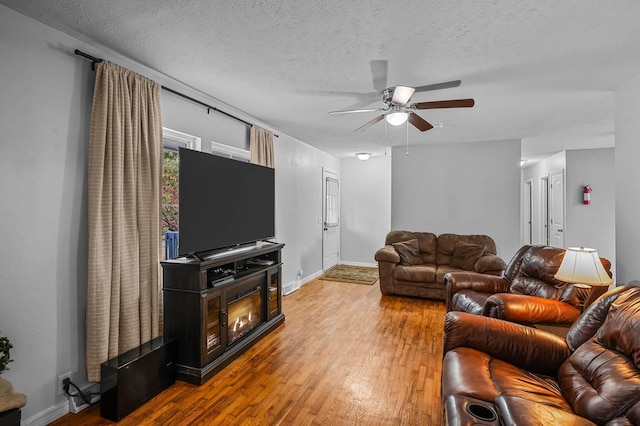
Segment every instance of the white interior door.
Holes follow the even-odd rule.
[[[537,221],[538,227],[537,239],[536,244],[550,245],[549,244],[549,177],[547,176],[540,179],[539,184],[540,195],[538,200],[540,208],[539,209],[539,220]]]
[[[549,180],[549,226],[550,244],[551,246],[563,248],[564,246],[564,228],[565,224],[564,217],[564,170],[551,174]]]
[[[339,258],[340,212],[340,184],[339,177],[336,173],[323,169],[323,261],[322,268],[326,270],[338,264]]]
[[[523,244],[532,244],[533,237],[532,232],[533,232],[532,225],[533,225],[532,220],[533,220],[532,213],[532,181],[530,180],[523,183]]]

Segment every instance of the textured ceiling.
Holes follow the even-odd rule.
[[[404,85],[417,86],[458,79],[463,80],[460,87],[414,94],[412,102],[473,97],[477,103],[471,109],[420,110],[419,114],[431,123],[443,123],[443,127],[422,133],[410,126],[408,133],[409,144],[465,142],[522,138],[525,156],[533,157],[572,147],[613,146],[615,89],[640,73],[640,3],[636,0],[599,1],[589,0],[474,1],[448,0],[356,1],[328,0],[257,0],[218,2],[203,0],[0,0],[2,4],[79,38],[120,53],[256,117],[270,127],[342,158],[362,150],[381,153],[385,146],[406,144],[407,128],[386,126],[382,121],[361,134],[352,131],[376,116],[374,112],[329,117],[328,112],[357,106],[382,107],[380,98],[367,96],[375,92],[371,61],[387,61],[386,86]]]

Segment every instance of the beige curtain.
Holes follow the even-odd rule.
[[[160,108],[160,86],[154,82],[111,63],[101,62],[97,68],[90,127],[88,170],[88,223],[89,227],[88,272],[88,296],[86,318],[86,362],[89,381],[100,381],[100,363],[161,335],[162,300],[160,278],[160,218],[162,131]]]
[[[256,164],[266,166],[271,168],[275,168],[274,149],[273,139],[274,135],[273,132],[255,125],[252,125],[250,135],[250,162]]]

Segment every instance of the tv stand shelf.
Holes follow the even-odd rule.
[[[178,341],[178,358],[176,362],[177,378],[191,383],[202,384],[282,323],[285,318],[281,308],[281,251],[285,244],[259,242],[254,245],[213,253],[202,260],[191,258],[179,258],[161,262],[163,269],[164,321],[164,336]],[[237,317],[232,317],[230,306],[246,295],[255,295],[250,298],[256,307],[250,331],[243,330],[240,338],[232,324]],[[256,265],[254,259],[260,259],[261,265]]]

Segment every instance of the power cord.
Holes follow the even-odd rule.
[[[91,406],[92,404],[90,401],[89,397],[93,395],[97,395],[100,393],[93,392],[86,394],[81,391],[78,386],[73,383],[69,378],[65,378],[62,383],[63,383],[63,390],[67,396],[72,397],[80,397],[87,405]],[[70,392],[70,386],[73,386],[77,391],[76,395]]]

